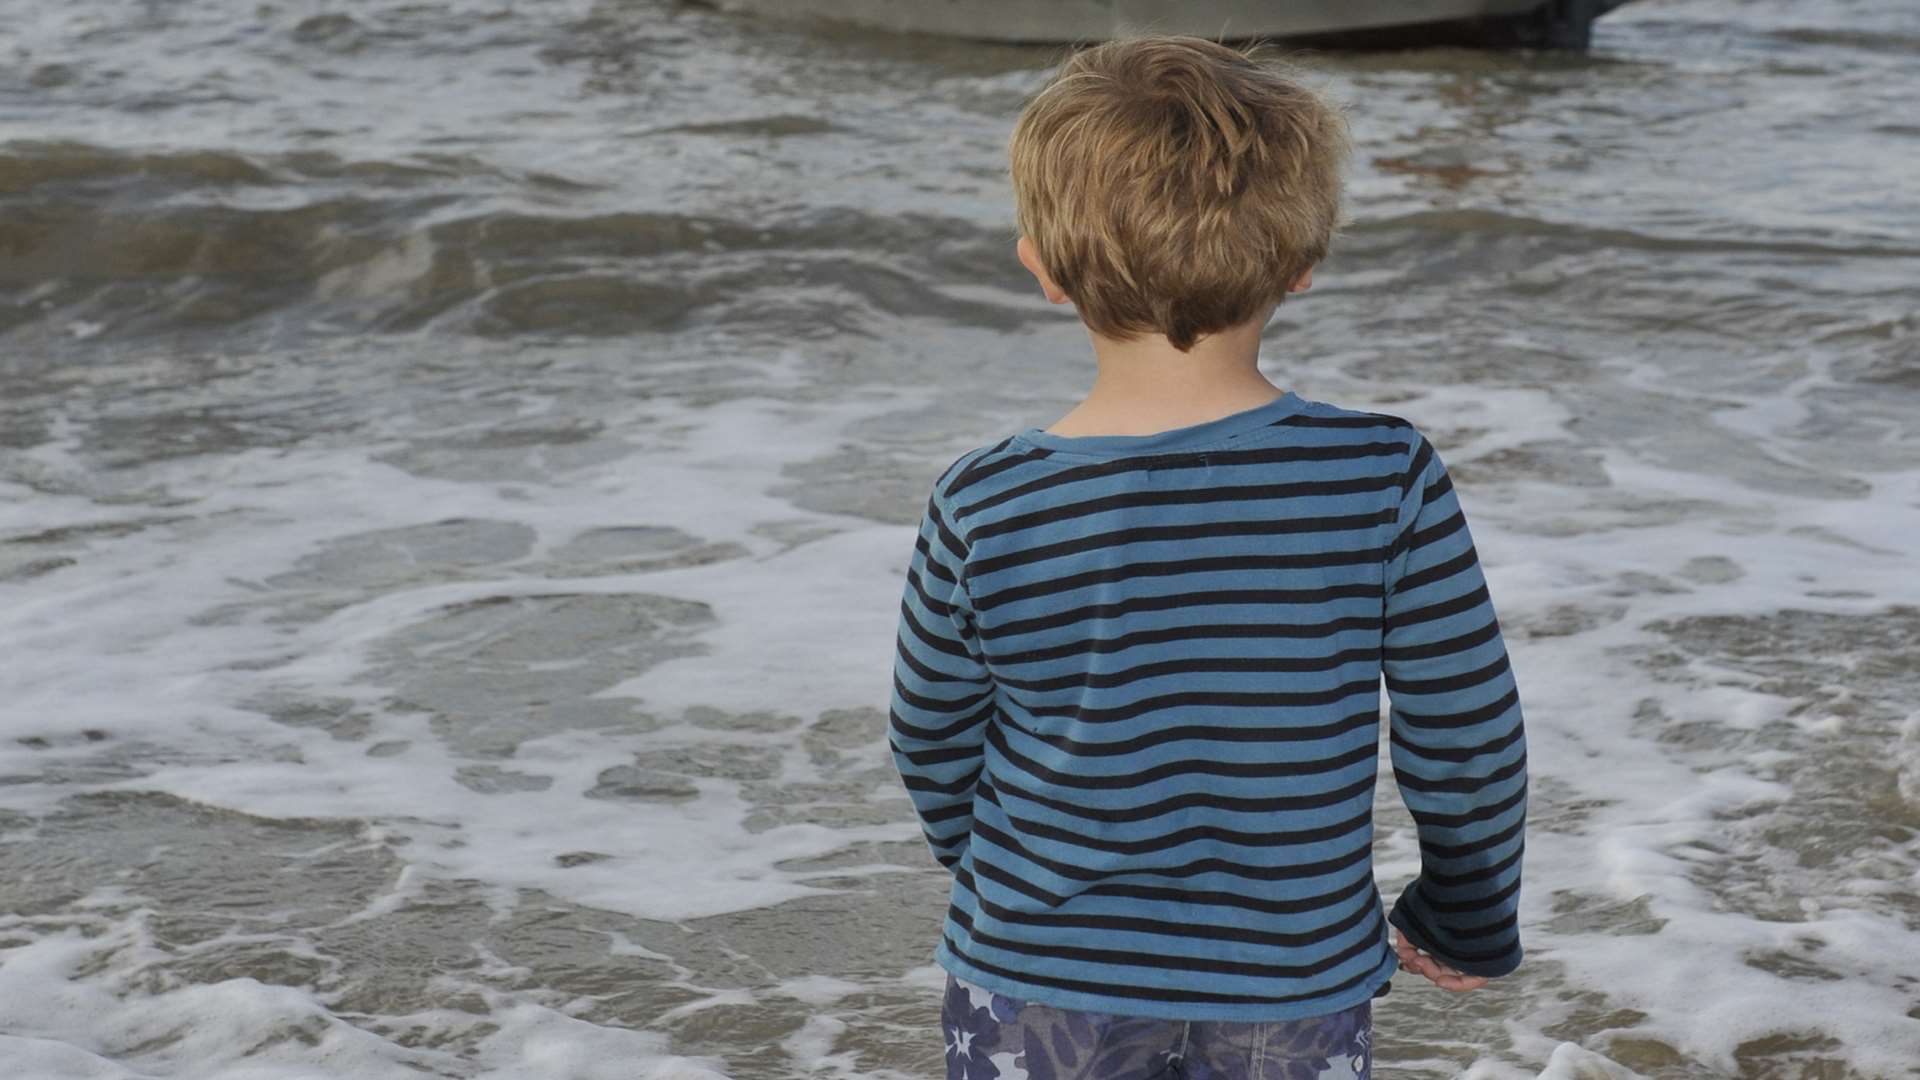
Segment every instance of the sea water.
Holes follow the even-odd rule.
[[[0,1011],[0,1075],[30,1079],[388,1077],[906,1080],[944,1076],[934,947],[949,881],[927,852],[884,743],[896,618],[916,519],[935,474],[962,452],[1064,414],[1093,375],[1085,332],[1016,263],[1004,138],[1058,52],[765,22],[659,2],[0,3]],[[1641,0],[1600,22],[1591,54],[1297,53],[1352,113],[1352,218],[1311,291],[1286,302],[1264,337],[1262,371],[1303,397],[1408,417],[1441,448],[1472,524],[1527,712],[1532,804],[1521,912],[1524,967],[1465,996],[1402,972],[1375,1010],[1380,1074],[1408,1078],[1920,1077],[1920,525],[1920,11],[1899,0]],[[1419,851],[1383,754],[1376,875],[1390,897],[1412,878]]]

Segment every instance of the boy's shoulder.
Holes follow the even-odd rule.
[[[1303,407],[1279,422],[1289,427],[1327,432],[1329,440],[1352,438],[1375,442],[1388,440],[1402,444],[1409,460],[1426,436],[1411,420],[1394,413],[1352,408],[1321,400],[1302,397]],[[965,451],[944,467],[935,483],[935,495],[944,501],[973,480],[1018,460],[1034,457],[1034,451],[1015,434]]]
[[[1422,447],[1428,444],[1427,436],[1412,420],[1395,413],[1350,408],[1312,399],[1305,399],[1308,405],[1291,419],[1301,426],[1349,432],[1358,439],[1377,444],[1382,442],[1395,444],[1397,466],[1402,474],[1399,486],[1403,493],[1410,482],[1410,474],[1418,472]]]
[[[1016,442],[1015,437],[1010,435],[994,443],[979,446],[962,453],[942,470],[934,484],[934,495],[937,501],[947,499],[966,482],[969,472],[995,455],[1012,449]]]
[[[1356,409],[1312,398],[1302,398],[1305,406],[1289,420],[1297,426],[1347,428],[1398,432],[1401,437],[1411,440],[1420,433],[1413,422],[1404,417],[1394,413]]]

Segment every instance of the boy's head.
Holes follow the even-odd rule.
[[[1259,60],[1259,47],[1243,52],[1196,36],[1121,38],[1076,51],[1024,107],[1009,143],[1017,225],[1040,264],[1093,332],[1122,341],[1157,332],[1183,353],[1199,338],[1269,312],[1327,251],[1341,214],[1341,171],[1349,149],[1345,121],[1338,109],[1301,82]]]

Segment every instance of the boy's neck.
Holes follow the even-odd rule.
[[[1199,340],[1185,354],[1174,348],[1164,335],[1143,336],[1132,341],[1119,341],[1090,332],[1099,372],[1085,399],[1046,430],[1063,435],[1145,435],[1210,421],[1270,402],[1286,393],[1258,371],[1258,350],[1266,319],[1262,317]]]

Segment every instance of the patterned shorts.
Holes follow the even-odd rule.
[[[948,975],[942,1014],[948,1080],[1371,1080],[1371,999],[1332,1014],[1287,1021],[1249,1022],[1182,1021],[1071,1010],[1015,999]]]

